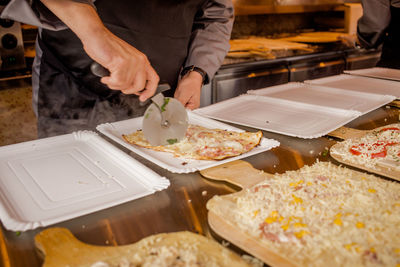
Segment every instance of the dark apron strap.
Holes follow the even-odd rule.
[[[391,9],[391,21],[387,31],[387,35],[384,40],[382,48],[382,53],[380,61],[377,64],[377,66],[391,68],[400,69],[400,36],[399,32],[400,26],[400,9],[392,6]]]

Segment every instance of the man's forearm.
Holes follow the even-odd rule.
[[[103,34],[106,29],[103,24],[96,11],[91,5],[84,3],[77,2],[68,0],[41,0],[42,3],[62,21],[83,41],[88,38],[93,38],[97,34]]]

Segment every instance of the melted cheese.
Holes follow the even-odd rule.
[[[249,151],[255,147],[260,141],[263,133],[260,131],[254,133],[248,132],[241,132],[229,131],[218,129],[210,129],[196,125],[189,125],[185,138],[179,142],[171,145],[161,146],[151,146],[145,138],[142,131],[138,131],[128,135],[123,136],[125,140],[132,144],[134,144],[159,151],[163,151],[172,153],[176,156],[191,159],[202,159],[209,160],[216,159],[218,160],[239,155]]]

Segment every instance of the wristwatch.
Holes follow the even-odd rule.
[[[208,84],[208,82],[209,82],[207,73],[202,69],[193,65],[186,67],[181,71],[181,78],[190,72],[195,71],[199,73],[202,77],[202,84]]]

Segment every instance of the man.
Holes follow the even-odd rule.
[[[190,109],[199,108],[201,87],[211,79],[219,67],[229,48],[229,40],[233,22],[233,9],[231,0],[96,0],[41,0],[43,1],[11,0],[0,16],[39,26],[36,57],[33,68],[33,101],[38,120],[38,136],[43,137],[66,133],[81,129],[91,129],[100,123],[120,120],[143,115],[146,108],[138,104],[153,95],[159,82],[168,83],[177,90],[165,93],[173,96]],[[90,66],[94,60],[109,70],[111,75],[100,79],[91,73]]]
[[[400,69],[400,53],[399,49],[400,45],[400,36],[399,32],[400,22],[400,0],[362,0],[363,11],[363,15],[358,22],[358,28],[357,33],[358,41],[362,47],[369,48],[376,48],[382,44],[382,52],[381,59],[376,66],[394,68]]]

